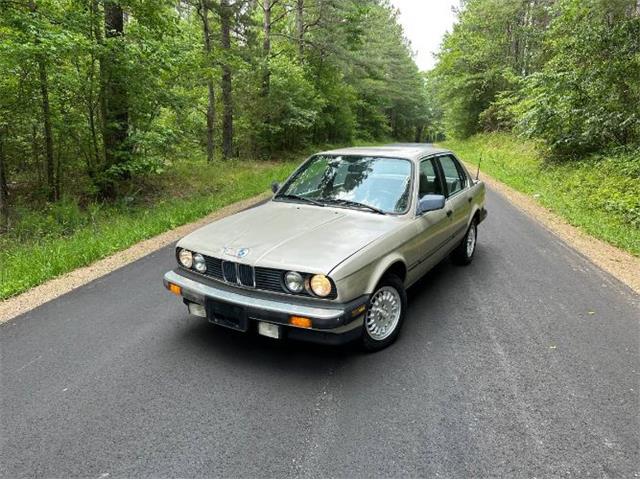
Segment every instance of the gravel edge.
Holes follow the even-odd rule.
[[[508,199],[510,203],[523,212],[600,268],[627,286],[637,294],[640,294],[640,258],[598,239],[567,223],[562,217],[539,204],[535,199],[500,182],[480,171],[479,179],[483,181],[490,188]],[[475,171],[476,166],[466,164],[468,171]]]
[[[133,245],[130,247],[84,267],[77,269],[48,281],[23,293],[0,302],[0,325],[22,314],[124,266],[176,241],[191,232],[213,221],[251,207],[271,197],[271,192],[265,193],[223,207],[195,222],[184,225]]]

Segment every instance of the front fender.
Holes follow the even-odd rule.
[[[375,264],[372,270],[366,290],[366,294],[371,294],[382,278],[389,269],[396,264],[401,264],[404,271],[404,276],[401,280],[406,280],[407,265],[406,260],[399,252],[393,252],[386,256]]]
[[[398,252],[391,252],[383,257],[369,263],[341,278],[332,277],[336,283],[338,295],[340,301],[348,301],[348,299],[356,298],[362,295],[370,295],[385,273],[395,264],[401,264],[406,273],[406,259]]]

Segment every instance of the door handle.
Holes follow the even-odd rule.
[[[452,214],[452,210],[448,210],[446,213],[446,214],[449,218]]]

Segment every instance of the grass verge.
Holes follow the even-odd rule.
[[[43,282],[98,260],[141,241],[200,218],[224,206],[268,190],[271,180],[283,180],[302,159],[302,154],[294,159],[277,163],[269,162],[237,161],[208,163],[200,161],[179,161],[161,175],[152,179],[152,183],[140,187],[137,194],[129,196],[114,204],[90,204],[80,208],[74,201],[67,200],[39,210],[23,207],[18,221],[10,233],[0,237],[0,300],[19,294]]]
[[[444,147],[456,152],[462,160],[475,165],[481,160],[481,171],[519,191],[533,196],[544,206],[563,217],[567,222],[598,238],[640,257],[640,151],[620,151],[608,156],[596,155],[577,161],[561,163],[545,162],[534,144],[507,134],[480,134],[465,140],[452,140],[441,143]]]

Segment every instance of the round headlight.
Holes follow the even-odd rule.
[[[290,271],[291,272],[287,272],[284,278],[285,280],[285,284],[288,290],[294,293],[298,293],[302,291],[304,287],[304,280],[302,276],[298,272],[294,272]]]
[[[180,264],[186,268],[191,268],[193,263],[193,256],[191,251],[185,249],[181,249],[179,252],[178,257]]]
[[[319,274],[311,277],[310,283],[310,287],[314,294],[321,297],[327,297],[331,292],[332,286],[329,278],[324,275]]]
[[[206,271],[206,265],[204,257],[201,254],[197,253],[193,255],[193,266],[198,272],[203,273]]]

